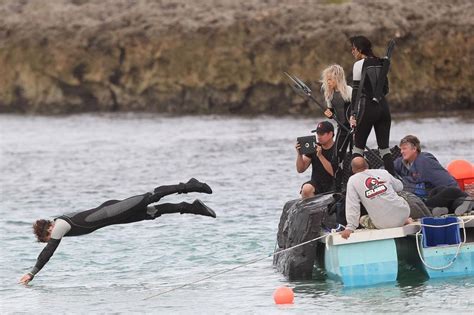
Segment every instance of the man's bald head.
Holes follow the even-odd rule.
[[[369,168],[367,161],[362,157],[358,156],[354,158],[353,158],[351,162],[351,164],[352,172],[355,173],[361,172]]]

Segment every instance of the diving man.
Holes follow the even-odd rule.
[[[47,243],[46,247],[42,250],[38,257],[35,265],[30,272],[26,274],[20,279],[20,283],[24,284],[28,284],[50,259],[64,236],[78,236],[88,234],[96,230],[110,225],[130,223],[145,220],[153,220],[163,214],[178,213],[185,213],[208,216],[215,218],[216,216],[215,212],[198,199],[191,203],[182,202],[177,204],[166,203],[154,205],[149,205],[157,202],[163,197],[172,194],[179,193],[197,192],[211,194],[213,190],[206,184],[192,178],[186,183],[181,183],[177,185],[168,185],[155,188],[153,193],[147,193],[135,196],[122,200],[108,200],[96,208],[63,215],[56,218],[53,221],[41,219],[36,221],[33,226],[34,234],[36,235],[38,242]]]

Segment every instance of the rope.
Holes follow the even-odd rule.
[[[408,224],[409,225],[423,226],[428,227],[438,228],[442,227],[446,227],[454,225],[458,225],[459,224],[459,220],[458,222],[454,222],[449,224],[441,225],[435,225],[423,224],[415,222]],[[464,221],[465,220],[461,220],[463,223],[464,224],[469,222],[473,220],[474,220],[474,218],[469,218],[471,219]]]
[[[471,218],[465,222],[465,221],[461,219],[456,222],[444,225],[436,225],[420,224],[421,226],[438,228],[451,226],[454,225],[459,225],[461,222],[464,235],[464,241],[460,242],[458,245],[455,255],[447,265],[439,267],[435,267],[428,264],[423,258],[420,250],[420,246],[419,243],[422,242],[423,238],[423,234],[420,234],[421,230],[417,232],[415,236],[416,238],[416,242],[418,254],[420,259],[425,266],[430,269],[437,270],[443,270],[448,268],[454,263],[458,256],[461,248],[466,242],[466,229],[464,224],[474,219]]]
[[[238,269],[255,263],[263,260],[286,252],[305,245],[321,239],[325,238],[338,232],[334,229],[332,229],[330,234],[326,234],[304,242],[280,251],[272,253],[266,256],[258,258],[236,266],[235,267],[229,268],[191,282],[188,282],[179,286],[158,293],[145,298],[142,300],[146,300],[163,295],[194,284],[201,282]],[[474,219],[470,219],[465,222],[462,219],[461,221],[463,225],[464,233],[464,242],[461,242],[456,253],[455,258],[451,261],[449,265],[442,267],[433,267],[428,265],[423,259],[420,252],[418,241],[418,236],[420,231],[416,233],[417,241],[417,245],[418,253],[422,262],[429,268],[434,269],[444,269],[449,267],[454,262],[458,255],[462,244],[464,244],[466,240],[466,232],[464,226],[464,224]],[[430,227],[445,227],[460,224],[458,222],[445,225],[439,226],[424,224],[420,224],[412,223],[409,225],[420,225]]]
[[[163,291],[145,298],[142,300],[147,300],[182,288],[188,286],[210,279],[237,269],[246,266],[250,265],[263,260],[283,253],[310,243],[326,237],[332,234],[326,234],[321,236],[302,243],[296,245],[280,251],[272,253],[264,257],[258,258],[239,265],[234,267],[223,270],[213,274],[185,284]]]

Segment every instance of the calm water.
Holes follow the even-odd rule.
[[[296,137],[309,134],[318,118],[306,119],[286,118],[172,117],[122,114],[118,115],[84,115],[65,117],[33,117],[0,115],[1,167],[0,233],[1,249],[0,262],[1,270],[0,313],[72,313],[238,313],[391,312],[468,312],[474,310],[474,278],[470,277],[436,281],[409,277],[399,282],[369,288],[345,289],[338,283],[323,279],[305,282],[289,282],[272,267],[271,258],[266,260],[151,299],[143,299],[161,292],[269,254],[273,251],[281,208],[287,200],[297,198],[300,185],[311,173],[297,174],[294,168],[294,142]],[[158,185],[186,181],[190,176],[208,182],[214,191],[213,195],[188,194],[167,197],[164,201],[175,202],[200,198],[217,211],[217,220],[189,215],[166,215],[156,220],[105,228],[87,236],[64,239],[52,259],[28,287],[17,284],[18,280],[34,263],[43,246],[34,241],[31,224],[36,218],[49,217],[73,210],[89,209],[108,199],[119,199],[149,191]],[[408,133],[419,135],[425,150],[433,152],[443,165],[456,158],[464,158],[474,162],[474,117],[438,118],[398,119],[393,122],[392,145]],[[295,292],[295,305],[277,308],[272,299],[273,290],[281,285],[292,286]],[[373,136],[367,145],[375,147]]]

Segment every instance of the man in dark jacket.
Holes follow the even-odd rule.
[[[426,205],[432,210],[434,215],[440,215],[450,213],[454,213],[460,215],[472,209],[473,204],[472,200],[467,193],[461,191],[456,181],[431,153],[421,152],[421,147],[419,139],[416,136],[408,135],[400,141],[400,147],[402,156],[395,160],[394,164],[396,173],[404,180],[404,190],[411,192],[424,200]]]

